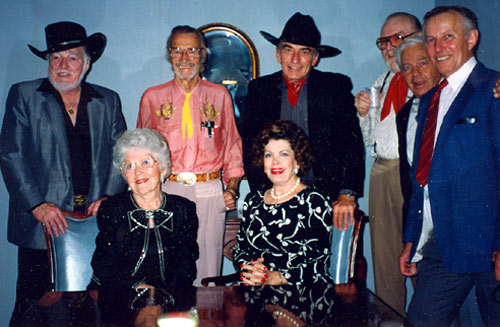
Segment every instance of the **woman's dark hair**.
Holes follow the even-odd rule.
[[[254,166],[263,169],[264,149],[270,140],[286,140],[289,142],[292,149],[299,168],[298,176],[305,176],[307,173],[311,165],[312,159],[309,143],[307,136],[303,130],[291,121],[285,120],[278,120],[265,123],[262,129],[258,133],[253,143],[252,150],[252,158]]]

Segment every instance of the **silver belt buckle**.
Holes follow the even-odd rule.
[[[196,174],[192,172],[181,172],[183,173],[179,173],[177,177],[177,182],[182,185],[185,186],[191,186],[195,184],[197,180]]]

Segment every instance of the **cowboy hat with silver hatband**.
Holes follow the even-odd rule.
[[[324,58],[329,57],[333,57],[341,53],[341,51],[334,47],[326,45],[321,45],[321,35],[312,17],[308,15],[304,15],[299,12],[297,12],[288,20],[280,37],[277,38],[269,33],[263,31],[259,31],[265,39],[277,46],[281,42],[286,42],[315,48],[319,51],[320,57]]]
[[[53,53],[83,46],[87,48],[87,52],[90,56],[92,62],[97,61],[102,54],[106,45],[106,38],[104,34],[100,33],[95,33],[87,37],[86,31],[84,27],[74,22],[57,22],[46,26],[45,30],[46,38],[47,50],[43,51],[38,50],[33,45],[28,45],[29,49],[36,55],[45,60],[47,59],[47,55]]]

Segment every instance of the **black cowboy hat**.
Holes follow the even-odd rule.
[[[97,61],[102,54],[106,45],[106,38],[104,34],[98,32],[87,37],[86,31],[84,27],[74,22],[57,22],[46,26],[45,30],[47,47],[47,51],[41,51],[30,45],[28,45],[29,49],[36,55],[43,59],[47,60],[47,54],[66,50],[82,46],[86,46],[92,62]]]
[[[278,38],[264,31],[260,31],[260,32],[264,38],[276,46],[281,42],[285,42],[312,47],[317,49],[320,53],[320,57],[333,57],[341,53],[340,49],[326,45],[321,45],[321,35],[312,17],[308,15],[304,15],[299,12],[297,12],[288,20],[280,37]]]

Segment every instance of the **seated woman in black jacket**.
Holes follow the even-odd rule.
[[[198,225],[195,204],[187,199],[161,192],[161,183],[170,174],[170,163],[168,146],[165,140],[158,132],[146,129],[127,130],[118,141],[114,149],[114,163],[121,171],[131,190],[109,198],[101,204],[97,217],[99,233],[96,239],[96,249],[92,259],[93,277],[88,289],[92,290],[95,298],[98,290],[98,303],[104,319],[108,321],[130,321],[130,316],[139,299],[146,289],[154,287],[156,296],[162,296],[164,303],[172,302],[170,294],[177,290],[191,286],[196,276],[196,262],[199,253],[196,241]]]

